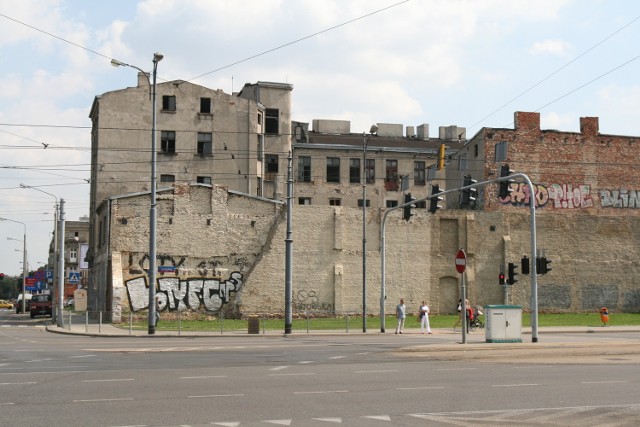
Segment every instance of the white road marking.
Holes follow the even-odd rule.
[[[342,423],[342,419],[340,418],[314,418],[312,419],[321,421],[337,423]]]
[[[10,402],[6,402],[4,403],[0,403],[0,406],[6,406],[13,405],[16,403]]]
[[[78,403],[97,402],[101,402],[122,401],[131,401],[134,399],[132,398],[104,398],[102,399],[85,399],[73,400],[73,403]]]
[[[191,376],[179,377],[179,379],[199,379],[218,378],[225,378],[228,376],[224,375],[213,375],[211,376]]]
[[[213,422],[210,424],[226,427],[236,427],[240,426],[240,422]]]
[[[363,418],[367,418],[379,420],[384,421],[391,421],[389,416],[387,415],[383,415],[381,416],[363,416]]]
[[[23,362],[25,363],[32,363],[37,362],[50,361],[53,359],[48,358],[47,359],[43,359],[27,360]]]
[[[96,355],[79,355],[77,356],[71,356],[67,357],[72,359],[75,358],[81,358],[96,357]]]
[[[622,383],[626,383],[629,381],[617,380],[612,380],[610,381],[603,381],[581,382],[581,384],[603,384]]]
[[[340,393],[348,393],[348,391],[346,390],[334,390],[330,391],[312,391],[298,392],[294,392],[294,394],[302,395],[305,394],[321,394]]]
[[[223,397],[242,397],[245,395],[243,394],[218,394],[216,395],[200,395],[186,396],[189,398],[204,398]]]
[[[331,360],[335,359],[339,359],[346,358],[346,356],[335,356],[328,358]]]
[[[128,381],[132,381],[135,379],[131,378],[126,378],[128,379],[103,379],[85,380],[81,381],[84,382],[89,383],[94,382],[113,382]]]
[[[275,367],[268,369],[274,371],[281,370],[288,368],[290,366],[279,366]]]
[[[262,422],[268,423],[282,425],[291,425],[292,419],[288,419],[286,420],[265,420]]]
[[[301,361],[297,363],[301,364],[308,364],[316,362],[314,361]]]

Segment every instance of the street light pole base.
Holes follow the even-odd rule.
[[[149,326],[148,329],[148,334],[150,335],[154,335],[156,330],[155,326]]]

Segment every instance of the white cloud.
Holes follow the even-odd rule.
[[[546,40],[541,42],[537,42],[530,48],[529,52],[533,54],[550,54],[560,56],[567,56],[572,47],[569,43],[559,40]]]

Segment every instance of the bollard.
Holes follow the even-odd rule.
[[[178,335],[181,335],[181,313],[178,309],[177,316],[178,314]]]
[[[99,317],[98,332],[101,333],[102,320],[103,318],[102,319],[102,314],[103,314],[101,310],[99,313]]]
[[[602,307],[600,310],[600,316],[601,320],[603,323],[602,327],[606,326],[609,320],[609,315],[608,310],[606,307]]]
[[[132,329],[133,313],[131,310],[129,313],[129,335],[132,335]],[[101,311],[100,314],[101,316]]]
[[[88,316],[88,312],[89,311],[85,312],[85,332],[89,333],[88,332],[88,328],[89,322]]]

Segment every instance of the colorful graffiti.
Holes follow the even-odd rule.
[[[230,274],[229,279],[223,281],[218,278],[193,278],[184,280],[177,277],[162,278],[158,279],[156,295],[159,295],[159,310],[177,311],[198,310],[202,305],[206,311],[218,311],[231,300],[231,294],[239,291],[243,284],[243,274],[237,271]],[[124,284],[127,290],[131,310],[135,312],[148,308],[149,300],[149,290],[146,275],[128,281]]]
[[[499,198],[500,203],[505,205],[509,204],[515,206],[529,206],[533,198],[536,207],[545,207],[550,202],[550,206],[556,209],[567,209],[588,208],[593,207],[593,200],[590,194],[590,186],[583,184],[575,186],[571,184],[559,184],[555,183],[547,186],[540,184],[533,184],[534,194],[532,198],[529,187],[526,183],[511,183],[510,187],[512,191],[506,198]]]
[[[617,190],[600,190],[601,207],[626,208],[640,208],[640,191],[622,189]]]

